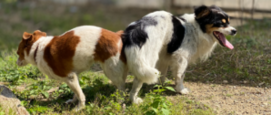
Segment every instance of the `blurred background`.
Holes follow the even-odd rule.
[[[186,13],[192,13],[194,8],[195,7],[204,4],[209,6],[212,5],[216,5],[224,9],[234,20],[230,22],[236,27],[245,23],[247,19],[262,20],[260,19],[271,17],[270,13],[271,11],[271,0],[0,0],[0,51],[15,49],[21,38],[21,36],[24,31],[31,32],[38,29],[45,32],[49,35],[58,35],[74,27],[82,25],[96,25],[113,31],[117,31],[123,29],[131,22],[139,19],[148,13],[157,10],[166,10],[171,12],[176,15]]]

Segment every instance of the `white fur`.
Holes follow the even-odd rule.
[[[162,48],[164,44],[166,39],[162,40],[152,39],[155,38],[165,38],[168,36],[166,31],[159,30],[162,28],[166,29],[170,29],[170,27],[167,27],[167,22],[170,21],[170,14],[166,12],[162,11],[158,11],[160,12],[156,12],[146,15],[148,16],[165,15],[166,18],[163,20],[164,19],[156,20],[160,23],[156,26],[149,26],[145,28],[146,33],[147,32],[150,39],[149,38],[140,50],[139,47],[129,47],[125,48],[125,53],[127,57],[127,63],[130,71],[132,71],[135,76],[142,82],[149,83],[149,84],[157,82],[157,80],[159,76],[159,72],[155,67],[156,63],[159,58],[159,52],[161,48]],[[131,25],[135,24],[135,22],[133,22]]]
[[[212,34],[203,33],[195,19],[195,14],[186,14],[181,17],[187,21],[179,20],[183,25],[185,29],[185,36],[179,49],[170,55],[167,52],[167,44],[171,41],[173,30],[172,17],[171,19],[172,14],[164,11],[159,11],[152,13],[146,16],[157,17],[152,19],[154,19],[159,23],[154,26],[148,26],[145,30],[149,37],[144,45],[143,44],[140,50],[137,46],[132,46],[125,48],[125,51],[127,58],[129,70],[136,76],[130,95],[130,99],[135,103],[139,103],[143,101],[137,97],[138,92],[142,86],[143,83],[153,83],[157,81],[158,77],[158,69],[161,73],[161,81],[164,82],[166,78],[166,73],[169,66],[171,66],[172,72],[175,78],[175,90],[180,93],[184,94],[188,94],[189,90],[184,87],[183,83],[184,77],[184,73],[186,69],[189,64],[194,63],[198,61],[204,61],[210,56],[218,41],[216,39]],[[228,35],[230,30],[234,27],[230,27],[225,29],[221,30],[222,33]],[[165,18],[156,18],[160,16]]]
[[[42,37],[33,44],[30,51],[28,56],[25,51],[25,60],[20,60],[18,59],[17,63],[20,67],[29,63],[37,66],[41,72],[47,75],[51,78],[66,82],[71,89],[75,93],[73,99],[67,100],[66,104],[67,103],[75,102],[78,98],[79,103],[75,110],[77,111],[85,107],[85,96],[82,91],[80,87],[78,79],[79,79],[77,75],[81,72],[89,69],[89,68],[94,61],[94,53],[95,47],[101,35],[101,28],[93,26],[80,26],[66,32],[68,32],[73,30],[75,35],[80,37],[80,41],[77,45],[74,57],[73,58],[73,63],[74,67],[72,72],[66,77],[61,77],[55,74],[52,69],[47,63],[44,59],[44,53],[46,45],[52,40],[53,36]],[[125,88],[125,81],[127,74],[127,69],[125,64],[120,59],[120,52],[116,55],[111,57],[103,62],[105,63],[99,62],[99,63],[103,69],[107,77],[112,80],[112,83],[116,85],[118,89],[123,91]],[[36,63],[34,57],[34,53],[37,47],[38,47],[36,58]],[[121,38],[118,44],[120,50],[122,46]]]
[[[229,27],[223,28],[225,29],[219,28],[219,32],[220,32],[226,35],[230,35],[232,30],[235,30],[235,28],[231,26],[227,26]]]

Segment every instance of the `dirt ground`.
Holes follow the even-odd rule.
[[[185,85],[191,91],[189,95],[183,95],[185,96],[192,100],[198,101],[199,102],[205,104],[210,107],[214,110],[216,114],[223,115],[227,115],[231,114],[236,115],[242,115],[246,114],[253,115],[271,115],[271,88],[252,87],[237,85],[233,85],[225,83],[223,84],[218,84],[200,83],[186,82]]]

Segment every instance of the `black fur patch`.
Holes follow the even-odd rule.
[[[153,19],[156,17],[143,17],[143,18],[135,22],[135,24],[131,25],[128,27],[127,27],[122,36],[122,40],[124,45],[123,47],[128,47],[134,45],[136,45],[140,47],[141,48],[145,43],[148,37],[148,34],[144,31],[145,27],[150,26],[155,26],[157,25],[157,21]]]
[[[185,29],[181,23],[180,20],[179,21],[176,17],[172,16],[173,30],[172,38],[170,42],[167,46],[167,51],[168,53],[172,53],[178,49],[181,45],[184,38],[185,33]]]

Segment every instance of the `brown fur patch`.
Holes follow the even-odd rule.
[[[222,19],[222,22],[225,23],[226,23],[226,19]]]
[[[61,77],[67,77],[68,74],[72,71],[73,67],[73,57],[75,54],[76,47],[77,45],[80,41],[80,37],[74,35],[74,31],[70,31],[61,36],[55,36],[46,47],[44,53],[44,58],[45,60],[52,69],[55,74]]]
[[[121,37],[117,34],[108,30],[102,29],[101,35],[99,39],[94,52],[95,52],[94,56],[94,60],[103,62],[112,56],[116,55],[119,51],[120,52],[122,47],[119,48],[118,43],[121,39]],[[122,46],[122,41],[120,45]]]
[[[198,16],[196,18],[198,19],[207,15],[211,12],[210,11],[209,9],[205,9],[205,10],[198,14]]]
[[[23,33],[21,42],[20,42],[17,52],[18,56],[19,54],[19,59],[22,60],[24,60],[24,51],[28,52],[27,53],[27,55],[29,55],[31,47],[32,47],[33,43],[37,41],[40,37],[45,36],[46,36],[46,33],[44,32],[42,32],[38,30],[35,30],[33,34],[25,32]]]

